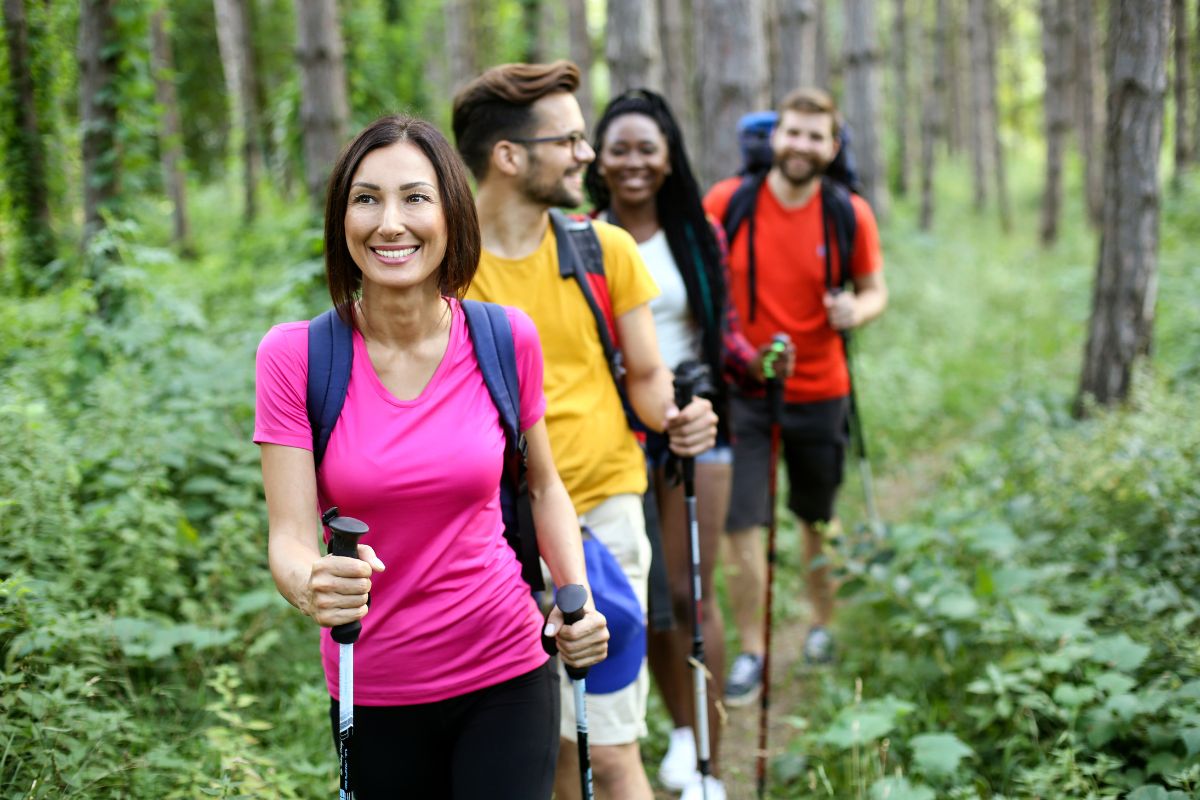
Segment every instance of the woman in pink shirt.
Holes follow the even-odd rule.
[[[347,147],[333,170],[326,207],[325,244],[327,276],[333,303],[353,331],[353,365],[342,411],[316,470],[306,403],[308,322],[277,324],[264,338],[258,350],[255,441],[260,444],[269,522],[269,563],[282,596],[324,628],[361,620],[363,630],[355,646],[355,729],[349,769],[357,800],[380,797],[549,799],[558,744],[558,681],[539,642],[543,622],[504,533],[498,494],[505,442],[498,415],[479,370],[460,302],[477,266],[481,245],[476,213],[460,158],[432,125],[406,116],[376,120]],[[557,586],[587,583],[576,514],[554,467],[544,421],[541,350],[536,330],[524,312],[506,308],[513,332],[520,384],[520,424],[528,443],[528,483],[540,552]],[[567,627],[556,609],[546,625],[566,663],[585,668],[603,659],[609,632],[589,598],[585,618]],[[320,555],[316,512],[333,505],[370,526],[355,559]],[[321,636],[321,650],[336,724],[337,651],[329,636]]]

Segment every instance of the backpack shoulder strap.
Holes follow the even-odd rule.
[[[727,241],[731,247],[738,230],[744,222],[749,222],[747,243],[748,265],[747,275],[749,284],[748,301],[748,321],[754,321],[756,314],[756,255],[754,243],[755,237],[755,213],[758,194],[767,176],[767,171],[758,171],[746,175],[731,197],[724,214],[723,223]]]
[[[846,287],[852,280],[851,266],[857,229],[857,219],[848,188],[834,180],[823,179],[821,184],[822,198],[822,213],[826,244],[825,254],[826,262],[826,285],[829,289]],[[834,276],[831,249],[828,245],[831,240],[835,242],[839,256],[838,263],[840,275]]]
[[[311,320],[308,331],[308,372],[306,392],[306,407],[313,436],[313,455],[315,467],[320,466],[332,431],[340,415],[345,399],[353,361],[353,334],[351,328],[344,323],[336,309],[329,309]]]

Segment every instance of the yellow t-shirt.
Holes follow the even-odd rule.
[[[523,259],[505,259],[485,250],[466,297],[519,307],[533,319],[540,336],[545,363],[544,388],[547,401],[546,422],[556,466],[578,514],[586,513],[607,498],[620,493],[643,493],[646,488],[644,455],[629,427],[604,355],[594,318],[575,279],[560,277],[555,235],[547,219],[546,233],[538,249]],[[598,221],[593,223],[604,254],[605,274],[615,318],[656,297],[659,291],[643,262],[632,237],[623,229]]]

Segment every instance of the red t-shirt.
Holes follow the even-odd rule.
[[[765,180],[757,198],[755,226],[756,286],[756,315],[752,321],[749,314],[748,223],[743,223],[730,244],[730,293],[747,339],[756,347],[766,343],[779,331],[789,334],[796,349],[796,367],[785,383],[785,401],[796,403],[814,402],[844,396],[850,391],[849,378],[840,338],[830,325],[823,300],[826,284],[821,194],[817,191],[805,205],[792,209],[783,208]],[[882,268],[882,257],[876,221],[866,201],[856,195],[850,195],[857,222],[851,265],[852,278],[861,278]],[[732,177],[715,185],[704,199],[705,210],[720,220],[742,179]],[[834,246],[834,276],[840,275],[839,254]]]

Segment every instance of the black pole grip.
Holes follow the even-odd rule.
[[[322,522],[330,529],[329,553],[335,556],[357,558],[357,547],[359,538],[368,532],[369,528],[365,523],[353,518],[339,516],[337,507],[333,507],[322,515]],[[361,633],[361,621],[356,621],[336,626],[331,629],[331,635],[334,641],[340,644],[354,644]]]
[[[563,614],[565,625],[570,625],[582,619],[585,613],[584,609],[589,592],[580,584],[571,584],[559,588],[556,597],[556,604]],[[577,668],[568,666],[564,663],[565,670],[572,680],[580,680],[585,678],[588,672],[588,668]]]

